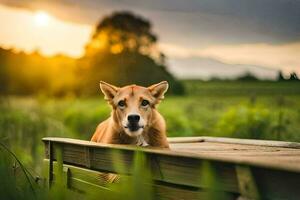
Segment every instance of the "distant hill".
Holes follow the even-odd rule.
[[[213,78],[230,79],[234,79],[248,73],[255,75],[258,79],[262,79],[275,80],[278,74],[278,70],[265,67],[252,65],[232,64],[227,64],[214,59],[206,58],[194,57],[189,58],[170,58],[168,65],[169,71],[174,74],[177,78],[182,79],[200,79],[207,80]]]

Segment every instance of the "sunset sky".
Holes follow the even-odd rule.
[[[262,78],[274,78],[280,69],[287,73],[295,71],[300,75],[300,0],[229,0],[225,1],[219,0],[166,0],[162,1],[114,0],[83,1],[79,0],[0,0],[0,46],[4,48],[13,48],[30,52],[38,49],[42,54],[51,55],[62,53],[74,57],[80,57],[83,53],[84,46],[89,39],[94,27],[103,16],[115,11],[128,10],[145,17],[153,23],[154,32],[158,35],[160,49],[166,53],[170,70],[180,78],[208,78],[213,76],[234,77],[249,70]]]

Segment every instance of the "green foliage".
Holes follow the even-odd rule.
[[[99,92],[99,84],[100,80],[106,81],[121,86],[134,83],[146,86],[165,80],[169,82],[171,86],[170,93],[177,94],[184,94],[184,88],[181,82],[177,80],[168,71],[164,64],[165,56],[154,47],[156,43],[157,39],[151,29],[151,23],[147,20],[127,12],[118,12],[104,18],[96,28],[94,34],[86,46],[85,56],[79,59],[72,58],[62,55],[47,57],[42,55],[38,52],[27,54],[10,50],[0,49],[0,95],[39,95],[60,97],[71,96],[85,96],[97,95]]]
[[[294,72],[293,71],[290,75],[290,76],[289,80],[292,81],[299,81],[299,79],[296,73]]]
[[[276,82],[270,81],[227,81],[209,81],[189,80],[184,81],[184,86],[187,94],[203,96],[212,96],[216,97],[220,96],[224,97],[229,96],[234,96],[239,97],[243,96],[247,97],[252,96],[273,96],[300,95],[300,81],[280,81]]]
[[[237,105],[239,106],[234,106],[228,109],[228,111],[223,114],[218,122],[216,126],[216,134],[220,136],[231,137],[244,138],[261,139],[265,139],[270,131],[271,121],[271,112],[266,107],[257,105]]]
[[[300,119],[300,95],[265,95],[247,96],[242,92],[238,95],[233,96],[229,91],[227,95],[223,94],[199,95],[179,97],[171,97],[167,94],[165,98],[157,108],[167,121],[167,133],[169,137],[176,136],[215,136],[249,138],[272,139],[279,140],[300,141],[300,127],[299,123]],[[75,98],[55,99],[42,96],[38,98],[3,98],[0,102],[0,141],[8,146],[21,160],[31,171],[35,171],[40,175],[41,169],[41,163],[43,155],[43,146],[40,138],[47,136],[55,136],[68,137],[89,140],[94,132],[98,124],[110,115],[110,108],[101,95],[94,99],[90,98],[86,99]],[[213,82],[210,84],[205,83],[203,84],[213,92],[219,85]],[[228,90],[232,89],[238,91],[239,86],[227,85],[223,83],[223,87]],[[257,82],[257,88],[260,88],[262,83]],[[285,90],[278,86],[277,91]],[[270,85],[269,88],[275,88],[275,86]],[[246,85],[246,89],[251,87]],[[293,83],[291,88],[294,88]]]
[[[80,84],[87,94],[97,94],[98,90],[90,86],[98,85],[100,79],[101,80],[120,86],[131,84],[137,84],[147,86],[164,80],[168,81],[171,87],[169,92],[175,94],[183,94],[184,90],[182,84],[173,77],[173,75],[168,72],[166,66],[158,59],[154,57],[159,54],[161,58],[165,56],[154,47],[157,40],[156,36],[152,32],[150,22],[140,17],[128,12],[117,12],[107,16],[100,22],[86,47],[85,55],[80,61],[81,70],[78,71],[82,77]]]
[[[245,74],[237,78],[236,80],[241,81],[258,81],[257,77],[253,74],[249,73],[251,72],[246,72]]]
[[[32,190],[30,189],[29,185],[26,181],[26,179],[23,174],[18,171],[14,170],[16,169],[11,167],[14,166],[12,161],[8,158],[7,153],[2,152],[2,146],[0,149],[0,177],[1,181],[0,194],[0,199],[9,199],[13,200],[26,199],[34,199],[34,194]],[[16,176],[20,176],[17,179]]]
[[[162,101],[158,108],[160,112],[166,119],[168,131],[168,136],[199,136],[203,135],[212,136],[269,139],[296,141],[300,142],[300,124],[300,97],[297,92],[283,96],[279,94],[286,89],[286,85],[256,82],[257,92],[262,88],[272,88],[269,90],[280,92],[255,95],[246,95],[241,88],[249,89],[256,86],[252,84],[236,85],[229,82],[227,86],[222,82],[223,94],[215,93],[221,85],[213,82],[197,86],[200,90],[213,91],[209,94],[179,97],[171,97],[166,94],[166,99]],[[110,108],[100,95],[94,99],[82,99],[69,97],[64,99],[49,99],[44,96],[37,98],[3,98],[0,102],[0,141],[5,144],[15,153],[34,176],[41,174],[41,162],[43,155],[43,146],[40,138],[47,136],[58,136],[85,139],[89,140],[98,124],[109,116]],[[13,170],[14,161],[10,160],[5,161],[2,155],[0,162],[0,179],[6,186],[0,188],[7,192],[3,194],[0,190],[0,195],[7,194],[12,196],[0,196],[1,199],[34,199],[22,172]],[[144,191],[145,199],[151,198],[152,191],[148,188],[143,186],[139,181],[147,179],[152,175],[139,171],[146,168],[147,164],[143,164],[143,156],[136,156],[136,167],[132,169],[137,175],[124,184],[111,186],[111,191],[120,191],[114,194],[108,193],[91,193],[90,199],[98,199],[105,196],[117,199],[126,196],[132,199],[137,191]],[[35,186],[37,199],[63,199],[67,198],[78,199],[82,197],[69,192],[59,186],[55,186],[49,191],[39,187]],[[206,171],[207,177],[203,177],[206,184],[216,184],[214,177],[218,177],[218,171],[204,165],[202,170]],[[211,198],[217,197],[224,198],[221,193],[211,192]],[[292,83],[288,92],[297,91],[296,86]],[[122,166],[115,165],[117,170],[122,172]],[[15,179],[16,174],[21,178]],[[230,88],[235,92],[233,96]],[[116,160],[123,158],[117,156]],[[129,195],[126,191],[132,191]],[[194,89],[196,94],[198,90]]]
[[[277,81],[285,81],[286,80],[284,76],[282,71],[280,70],[278,73],[277,77]]]
[[[94,196],[101,199],[116,200],[120,199],[137,200],[143,199],[144,200],[149,200],[154,199],[153,196],[152,180],[150,170],[145,156],[142,152],[137,149],[135,153],[133,162],[131,168],[131,176],[122,176],[119,182],[109,184],[108,189],[109,191],[103,194],[92,194],[92,200]],[[115,152],[114,157],[114,166],[120,174],[124,174],[124,166],[120,166],[119,159],[123,159],[120,152]]]
[[[231,137],[268,139],[300,141],[299,131],[300,109],[300,100],[299,96],[288,96],[284,97],[280,96],[259,96],[253,97],[241,96],[237,97],[220,95],[222,96],[202,96],[168,97],[159,105],[158,109],[165,119],[167,123],[167,132],[169,137],[176,136],[202,136],[200,135]],[[43,147],[41,142],[41,138],[47,136],[58,136],[75,138],[89,140],[100,122],[106,119],[110,114],[110,107],[100,96],[96,99],[75,99],[71,98],[56,100],[58,99],[29,99],[13,98],[2,100],[0,104],[0,140],[9,146],[22,160],[28,166],[35,167],[38,172],[43,152]]]
[[[64,109],[64,113],[62,115],[62,120],[65,125],[73,132],[77,134],[81,139],[85,139],[89,140],[91,136],[91,135],[95,130],[96,125],[101,121],[105,121],[104,120],[109,117],[110,109],[109,105],[106,102],[102,101],[96,102],[98,101],[92,102],[86,101],[85,105],[80,105],[80,102],[76,103],[74,103],[71,107]],[[102,104],[103,106],[100,105]]]
[[[148,20],[134,14],[130,12],[125,11],[121,12],[115,12],[108,16],[105,16],[97,26],[91,40],[86,47],[86,55],[94,54],[95,52],[103,50],[103,48],[110,50],[115,53],[123,51],[130,51],[142,53],[150,53],[150,49],[157,40],[157,38],[151,29],[151,24]]]
[[[212,163],[204,159],[199,167],[200,169],[200,174],[201,174],[199,182],[202,187],[205,188],[212,188],[214,189],[205,190],[207,191],[207,195],[204,199],[209,199],[216,200],[220,199],[224,200],[233,198],[228,195],[228,193],[224,192],[224,183],[220,182],[221,178],[221,174]],[[199,199],[203,198],[203,196],[202,195]]]
[[[118,54],[114,54],[107,52],[102,52],[101,55],[96,55],[93,57],[87,57],[82,59],[80,65],[83,69],[79,71],[78,77],[82,77],[80,80],[80,87],[83,88],[81,92],[87,95],[95,95],[99,94],[99,81],[102,80],[107,82],[118,86],[122,86],[130,84],[136,84],[141,85],[146,87],[164,80],[168,81],[170,85],[169,93],[174,94],[183,94],[184,90],[182,84],[178,81],[167,71],[165,66],[156,63],[153,59],[148,56],[140,54],[135,52],[124,51]]]
[[[28,166],[37,166],[38,163],[40,163],[40,158],[43,151],[41,144],[41,138],[48,135],[55,136],[53,135],[60,136],[67,135],[72,136],[71,132],[68,131],[61,122],[54,119],[44,113],[42,108],[32,100],[28,99],[27,101],[19,102],[17,104],[10,101],[4,100],[0,101],[0,141],[4,143],[16,153],[18,157],[21,157],[23,162]]]
[[[59,200],[68,199],[83,199],[92,200],[96,199],[115,200],[121,199],[136,200],[142,199],[147,200],[154,199],[153,195],[151,174],[147,162],[143,153],[138,150],[136,151],[132,165],[132,176],[129,177],[123,176],[120,182],[107,185],[107,190],[91,190],[85,195],[69,190],[63,185],[62,176],[62,166],[60,166],[58,172],[55,177],[55,181],[49,190],[43,182],[40,183],[36,182],[34,178],[26,169],[21,162],[15,164],[18,159],[11,151],[1,144],[0,147],[0,177],[1,181],[0,194],[0,199],[24,200],[27,199],[46,200],[55,199]],[[116,168],[120,168],[118,165],[118,159],[122,159],[119,154],[115,161]],[[59,157],[58,160],[61,160],[61,156],[58,152]]]

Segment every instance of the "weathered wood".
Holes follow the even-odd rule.
[[[250,167],[241,165],[237,165],[236,168],[236,169],[238,180],[239,185],[240,193],[243,197],[245,197],[249,199],[259,199],[261,198],[257,186],[255,179],[253,175]]]
[[[61,138],[44,138],[45,146],[45,158],[51,163],[56,163],[59,157],[55,149],[61,149],[62,155],[64,174],[67,174],[65,184],[69,187],[80,191],[83,188],[97,188],[104,189],[105,185],[98,174],[101,172],[118,173],[126,176],[132,174],[132,168],[135,152],[139,151],[143,152],[147,161],[152,177],[156,184],[156,194],[160,194],[162,190],[166,195],[162,195],[161,199],[176,199],[176,193],[180,192],[191,199],[199,198],[199,195],[207,199],[207,195],[223,194],[236,197],[239,195],[250,198],[259,198],[261,193],[263,199],[297,199],[300,195],[300,150],[298,147],[299,143],[280,142],[272,141],[260,141],[217,138],[206,137],[196,138],[171,139],[171,149],[143,148],[138,148],[134,146],[124,145],[101,144],[87,141]],[[218,184],[210,184],[208,174],[211,174]],[[49,171],[53,171],[53,165],[49,164],[48,167]],[[49,173],[49,177],[53,179],[53,173]],[[211,169],[212,173],[206,170]],[[118,166],[115,165],[117,160]]]
[[[48,174],[48,189],[49,187],[50,189],[53,178],[53,173],[52,175],[53,167],[53,144],[50,140],[49,142],[44,144],[46,145],[45,147],[46,151],[45,152],[49,159],[49,163],[48,168],[49,169]]]
[[[244,164],[252,166],[256,166],[289,171],[300,172],[300,149],[289,148],[279,147],[271,147],[250,145],[234,144],[227,144],[212,142],[204,142],[202,143],[178,143],[170,144],[174,152],[187,153],[198,156],[204,158],[212,159],[216,159],[222,161],[232,162],[236,164]]]
[[[187,157],[180,157],[172,155],[158,154],[154,154],[150,151],[146,151],[145,154],[150,164],[150,168],[154,179],[159,181],[163,181],[168,183],[179,184],[194,187],[198,187],[199,185],[204,188],[209,188],[210,186],[200,181],[201,173],[200,174],[202,159]],[[112,150],[118,150],[120,149],[102,148],[96,148],[91,151],[90,160],[87,164],[84,154],[86,146],[75,146],[68,143],[68,144],[63,145],[63,159],[65,163],[88,168],[104,172],[119,173],[115,166],[113,158],[118,152]],[[233,164],[219,162],[217,161],[212,161],[213,165],[218,171],[217,175],[223,190],[233,192],[238,192],[238,188],[235,173],[235,169]],[[133,159],[136,148],[127,149],[127,148],[122,151],[118,151],[119,158],[118,163],[123,170],[122,174],[131,174]],[[56,154],[54,153],[53,157],[56,158]]]
[[[287,171],[277,170],[272,170],[265,168],[252,168],[251,171],[256,183],[260,194],[263,195],[261,199],[279,199],[298,200],[300,196],[300,173],[295,173]]]
[[[152,186],[154,190],[155,199],[166,199],[170,200],[185,199],[191,200],[202,199],[215,199],[212,197],[220,197],[217,199],[236,199],[238,195],[234,193],[230,193],[218,191],[210,190],[205,190],[197,188],[171,184],[166,184],[162,182],[157,182]],[[81,192],[87,192],[91,191],[96,192],[111,191],[105,185],[99,177],[99,171],[90,170],[78,167],[75,167],[71,165],[64,164],[63,168],[67,168],[70,172],[71,176],[69,177],[70,181],[69,186],[70,189]],[[58,164],[55,160],[53,163],[54,183],[55,181],[55,175],[59,173]],[[43,162],[47,163],[50,161],[46,158]]]
[[[300,143],[294,142],[278,141],[266,140],[246,139],[229,138],[219,137],[214,137],[202,136],[200,137],[169,137],[168,139],[169,143],[190,143],[209,142],[214,142],[221,143],[226,144],[224,143],[231,144],[236,144],[253,145],[257,146],[274,147],[296,148],[300,149]]]
[[[264,167],[275,169],[292,171],[296,172],[300,172],[300,149],[288,147],[272,147],[270,146],[238,144],[230,143],[230,145],[224,144],[220,142],[183,143],[171,143],[171,150],[165,150],[154,148],[144,148],[140,150],[146,153],[153,153],[157,155],[162,155],[184,157],[191,158],[204,159],[214,161],[218,161],[246,165]],[[85,157],[86,151],[82,150],[81,146],[100,149],[135,150],[136,147],[128,145],[103,144],[92,142],[72,139],[60,138],[45,138],[42,140],[66,144],[72,144],[68,146],[65,144],[65,149],[70,147],[75,154],[67,156],[73,156],[73,159],[78,159],[76,163],[83,165],[87,165],[87,162],[81,159],[81,157]],[[300,143],[292,143],[296,146]],[[72,145],[76,143],[76,146]]]
[[[97,171],[81,168],[70,165],[63,164],[63,169],[69,173],[63,173],[63,179],[68,180],[67,184],[68,188],[83,192],[85,191],[85,192],[91,189],[95,189],[108,190],[105,186],[105,184],[102,179],[101,181],[100,175],[101,174]],[[59,162],[54,161],[53,164],[53,175],[57,175],[60,174],[60,167],[58,163]],[[50,161],[48,159],[44,159],[44,162],[47,163]]]
[[[203,190],[199,189],[195,190],[188,188],[176,187],[169,185],[160,185],[158,184],[154,186],[155,195],[155,199],[168,200],[179,200],[177,199],[184,200],[197,200],[201,199],[206,200],[216,199],[229,200],[235,200],[237,199],[237,195],[232,193],[219,192],[215,191]]]

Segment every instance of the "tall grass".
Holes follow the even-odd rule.
[[[278,95],[268,96],[200,96],[167,97],[158,108],[166,120],[168,129],[168,136],[199,136],[204,135],[247,138],[268,139],[300,141],[300,96],[294,95],[282,96]],[[69,137],[89,140],[97,124],[109,116],[110,108],[101,98],[87,99],[76,99],[72,98],[64,99],[32,98],[10,98],[0,99],[0,142],[10,149],[17,157],[26,169],[27,173],[34,177],[40,176],[43,153],[42,137],[49,136]],[[0,199],[52,199],[79,198],[77,194],[67,191],[62,187],[53,187],[50,191],[36,184],[36,180],[29,175],[30,179],[34,186],[35,196],[30,188],[22,167],[2,148],[0,158]],[[135,167],[133,170],[134,176],[126,182],[114,185],[110,188],[112,192],[90,195],[89,199],[98,199],[106,194],[107,198],[116,199],[125,196],[130,199],[137,199],[135,191],[143,191],[145,200],[153,198],[151,188],[144,187],[139,181],[148,179],[151,185],[150,174],[140,171],[148,165],[143,163],[143,155],[137,155]],[[214,184],[214,172],[212,171],[207,179],[210,184]],[[117,167],[122,173],[122,166]]]
[[[62,172],[62,166],[60,166],[58,172],[55,177],[55,181],[49,190],[43,182],[40,183],[36,182],[34,177],[18,159],[13,152],[10,151],[5,145],[1,144],[0,149],[0,177],[1,181],[0,186],[0,199],[20,200],[27,199],[46,200],[54,199],[58,200],[71,199],[83,199],[92,200],[96,199],[109,200],[117,200],[121,199],[128,200],[149,200],[154,199],[154,194],[152,188],[152,183],[151,174],[146,161],[145,157],[141,151],[136,151],[131,168],[132,176],[123,176],[120,182],[107,185],[107,190],[95,190],[91,189],[84,195],[72,190],[67,189],[66,185],[64,185],[61,177],[63,177]],[[115,157],[115,167],[120,170],[120,166],[118,165],[120,157]]]
[[[300,141],[300,100],[300,96],[253,96],[249,97],[245,96],[187,96],[183,97],[168,97],[159,105],[158,109],[166,119],[167,125],[168,136],[202,136],[200,135],[248,138]],[[0,101],[0,140],[13,150],[21,159],[25,165],[34,169],[39,172],[43,150],[41,138],[47,136],[52,136],[69,137],[88,140],[90,139],[98,123],[110,116],[110,109],[106,102],[100,97],[92,99],[77,99],[71,98],[67,99],[27,98],[5,98]]]
[[[43,147],[41,142],[41,138],[45,136],[67,136],[71,137],[75,135],[62,123],[62,122],[55,118],[50,115],[45,110],[42,104],[33,99],[29,99],[17,101],[14,99],[11,100],[7,99],[2,100],[0,103],[0,141],[8,146],[22,161],[26,166],[30,168],[34,171],[41,171],[35,168],[40,168],[41,160],[43,153]]]

